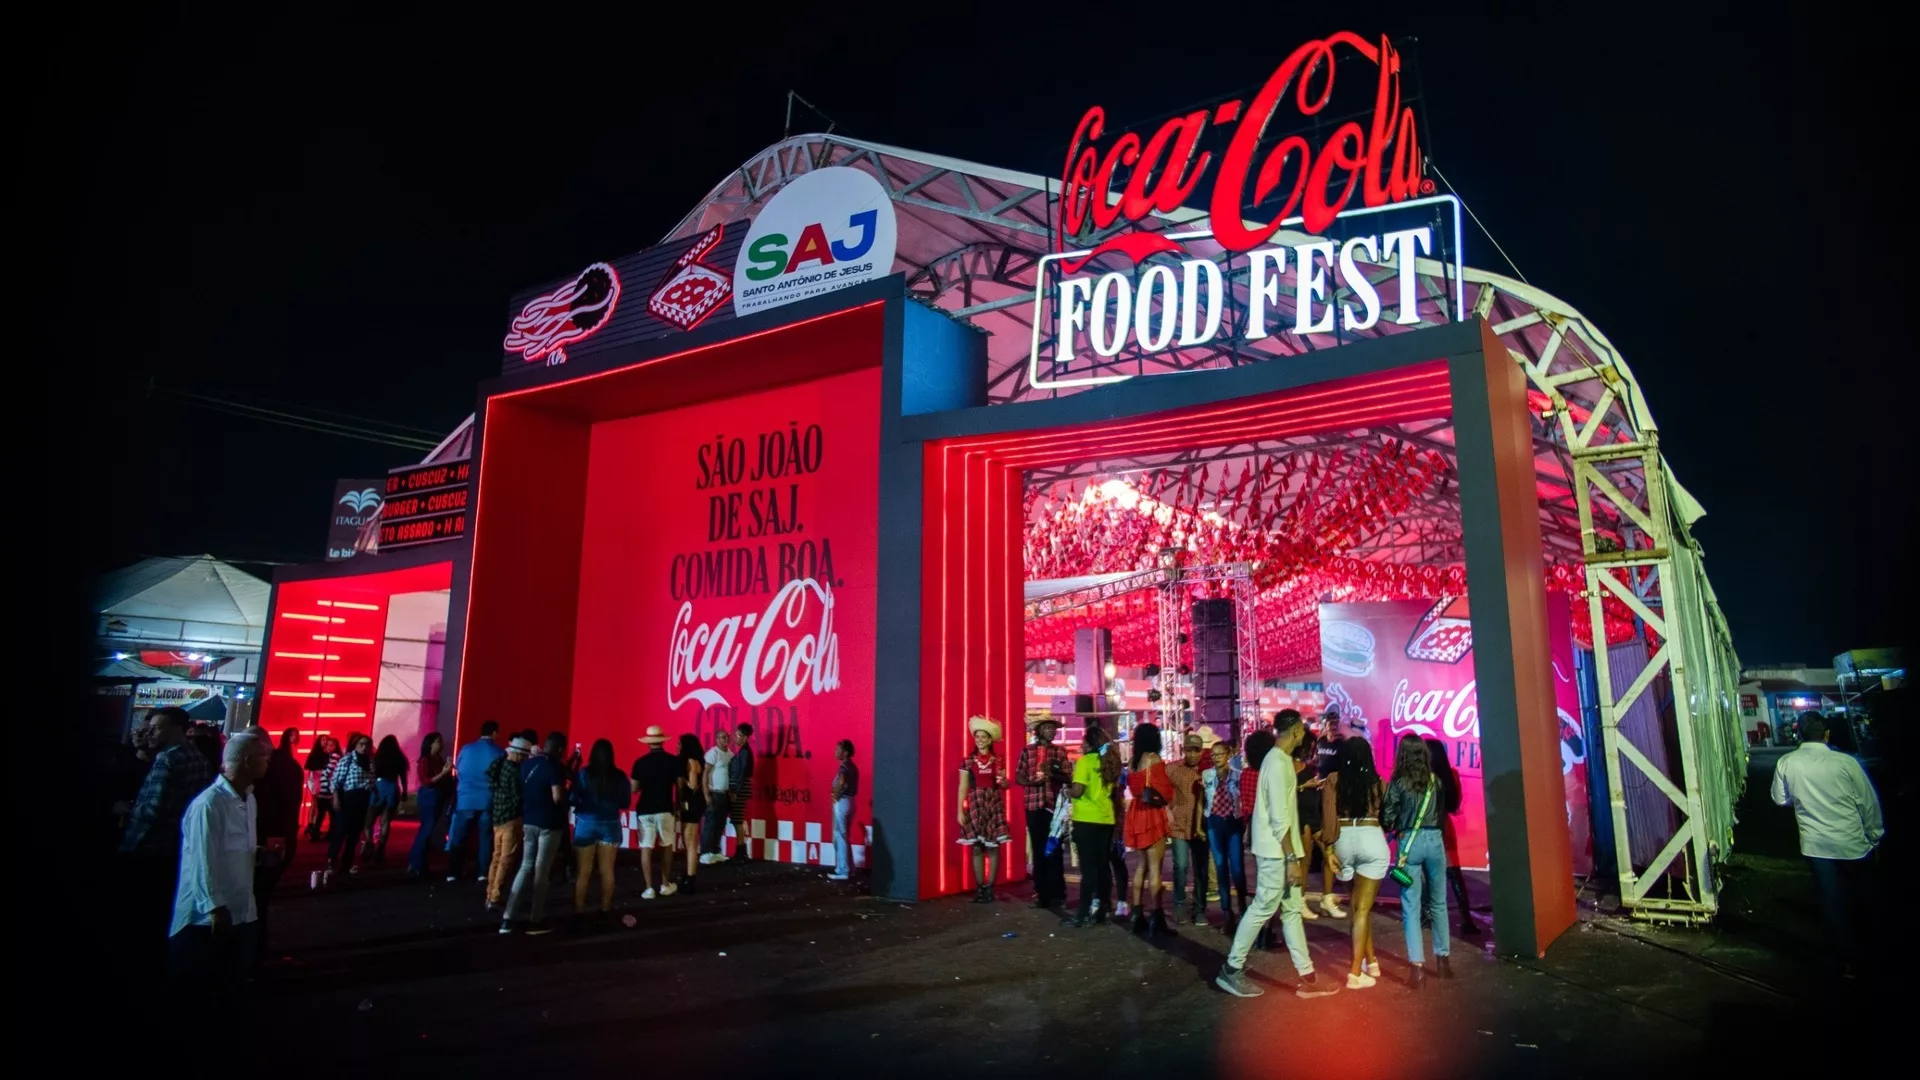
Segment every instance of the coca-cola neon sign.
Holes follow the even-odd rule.
[[[1453,196],[1431,194],[1413,111],[1401,98],[1401,56],[1389,42],[1340,33],[1300,46],[1278,66],[1257,94],[1173,117],[1144,139],[1131,131],[1108,136],[1106,112],[1096,105],[1080,119],[1062,169],[1056,247],[1038,263],[1029,382],[1047,389],[1118,382],[1149,371],[1156,356],[1173,371],[1193,366],[1165,355],[1210,346],[1221,335],[1249,344],[1273,336],[1344,338],[1455,318],[1464,307],[1461,210]],[[1286,134],[1262,154],[1262,141],[1284,111],[1309,121],[1328,110],[1341,57],[1349,66],[1372,63],[1372,112],[1336,124],[1317,147],[1301,134]],[[1207,227],[1178,231],[1123,227],[1178,212],[1211,176]],[[1219,154],[1200,148],[1211,130],[1236,125]],[[1269,348],[1268,356],[1326,347],[1323,341]],[[1450,288],[1421,286],[1419,275],[1449,278]],[[1244,215],[1261,204],[1279,208],[1250,222]],[[1338,220],[1347,220],[1337,239],[1326,231]],[[1091,233],[1091,248],[1069,249]]]
[[[667,705],[674,710],[690,700],[706,708],[737,705],[726,692],[735,687],[743,704],[759,707],[777,696],[788,703],[805,693],[820,694],[840,687],[839,637],[833,630],[834,599],[830,588],[811,578],[791,580],[772,596],[763,612],[725,617],[714,623],[692,624],[693,603],[682,602],[669,637]]]
[[[1239,124],[1219,159],[1209,203],[1211,235],[1229,253],[1247,252],[1267,241],[1285,220],[1298,214],[1307,233],[1322,233],[1358,193],[1364,206],[1377,207],[1433,192],[1432,184],[1421,177],[1424,167],[1413,110],[1401,99],[1401,56],[1385,37],[1374,43],[1349,31],[1305,43],[1284,59],[1249,103],[1234,99],[1170,119],[1144,141],[1133,132],[1122,133],[1103,149],[1096,144],[1106,132],[1106,111],[1095,105],[1082,116],[1070,144],[1062,173],[1057,250],[1062,252],[1089,224],[1103,233],[1122,220],[1138,223],[1151,214],[1170,214],[1182,207],[1216,161],[1212,153],[1198,148],[1207,128]],[[1375,98],[1368,124],[1351,119],[1337,126],[1316,150],[1304,135],[1287,134],[1256,163],[1260,143],[1290,94],[1300,119],[1315,118],[1332,100],[1340,48],[1347,47],[1375,66]],[[1124,252],[1137,263],[1150,254],[1183,251],[1176,239],[1154,233],[1128,233],[1106,239],[1064,270],[1073,274],[1087,261],[1111,251]],[[1265,202],[1287,183],[1281,209],[1264,224],[1243,221],[1243,208]],[[1122,192],[1118,202],[1110,199],[1116,183]]]
[[[1391,699],[1390,730],[1395,736],[1410,733],[1426,738],[1477,739],[1480,734],[1477,710],[1477,680],[1470,680],[1457,690],[1433,688],[1424,690],[1410,689],[1409,679],[1401,678],[1395,686]]]

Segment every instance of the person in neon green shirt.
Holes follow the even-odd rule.
[[[1082,755],[1076,762],[1067,791],[1072,801],[1072,839],[1081,867],[1082,879],[1078,910],[1068,924],[1077,927],[1105,921],[1112,908],[1112,875],[1110,858],[1116,818],[1115,803],[1121,765],[1109,735],[1099,727],[1088,726]],[[1094,916],[1091,905],[1096,897],[1101,899],[1099,916]]]

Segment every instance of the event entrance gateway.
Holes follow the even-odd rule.
[[[853,739],[868,778],[854,815],[874,893],[911,901],[967,888],[951,784],[974,713],[1002,719],[1012,759],[1024,715],[1044,709],[1075,739],[1087,721],[1201,726],[1232,740],[1286,706],[1361,720],[1383,761],[1402,733],[1441,739],[1466,783],[1462,862],[1489,871],[1500,950],[1537,954],[1573,921],[1576,876],[1617,875],[1625,905],[1646,918],[1709,919],[1744,764],[1732,703],[1733,649],[1687,528],[1704,512],[1671,476],[1641,388],[1599,328],[1547,292],[1467,265],[1460,203],[1428,180],[1389,42],[1338,34],[1286,56],[1260,89],[1136,132],[1113,130],[1097,108],[1071,133],[1060,177],[1043,177],[823,134],[789,138],[744,161],[652,249],[588,265],[512,299],[499,376],[480,387],[474,416],[423,461],[378,482],[385,504],[333,560],[277,574],[259,716],[264,727],[470,739],[484,719],[549,728],[632,752],[648,724],[702,736],[751,721],[759,764],[744,821],[727,843],[792,864],[830,863],[833,744]],[[1311,124],[1339,90],[1360,97],[1351,122]]]

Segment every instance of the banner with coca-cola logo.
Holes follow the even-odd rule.
[[[1488,865],[1475,674],[1472,659],[1472,637],[1465,597],[1434,600],[1320,604],[1323,677],[1328,704],[1367,733],[1382,778],[1391,778],[1396,742],[1406,733],[1440,740],[1462,782],[1462,806],[1454,819],[1459,865],[1480,870]]]
[[[696,734],[704,750],[741,722],[752,723],[755,766],[745,820],[756,854],[791,861],[830,861],[835,743],[852,739],[861,766],[869,759],[872,743],[878,498],[879,375],[870,369],[781,389],[595,425],[589,462],[573,708],[577,737],[612,737],[623,768],[643,749],[637,740],[651,723],[665,727],[673,750],[682,732]],[[870,821],[864,782],[855,805],[857,826]]]
[[[1588,752],[1577,685],[1571,629],[1572,606],[1569,596],[1560,590],[1549,590],[1547,608],[1562,770],[1566,793],[1569,845],[1574,875],[1584,877],[1593,871],[1593,846],[1587,760]]]
[[[1472,634],[1467,599],[1444,597],[1436,601],[1419,600],[1320,605],[1323,676],[1329,706],[1339,708],[1344,718],[1358,718],[1368,733],[1382,776],[1390,778],[1396,740],[1407,733],[1441,740],[1462,781],[1462,811],[1454,820],[1460,865],[1478,870],[1488,865]],[[1569,601],[1565,593],[1548,593],[1548,623],[1573,869],[1578,876],[1592,873],[1592,845],[1585,744],[1574,668]]]

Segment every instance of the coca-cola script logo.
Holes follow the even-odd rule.
[[[1229,252],[1246,252],[1266,242],[1286,219],[1299,215],[1307,232],[1319,235],[1349,203],[1357,187],[1364,206],[1375,207],[1432,192],[1432,184],[1422,179],[1424,165],[1412,109],[1401,102],[1401,56],[1384,36],[1376,44],[1349,31],[1301,45],[1278,66],[1250,103],[1235,99],[1169,119],[1143,143],[1135,133],[1124,133],[1103,149],[1093,145],[1105,132],[1106,114],[1098,105],[1087,110],[1077,126],[1063,166],[1057,251],[1066,251],[1091,220],[1094,230],[1105,233],[1120,219],[1138,223],[1151,213],[1171,214],[1191,196],[1213,162],[1213,154],[1197,149],[1206,129],[1240,122],[1219,160],[1208,209],[1214,239]],[[1317,149],[1298,133],[1283,137],[1262,159],[1249,191],[1255,155],[1290,88],[1300,119],[1315,118],[1331,101],[1337,65],[1336,45],[1352,49],[1377,67],[1375,101],[1367,125],[1351,119],[1335,127]],[[1110,250],[1124,253],[1136,264],[1152,254],[1184,252],[1182,245],[1154,232],[1131,232],[1104,240],[1085,257],[1062,266],[1070,274]],[[1287,184],[1282,208],[1265,223],[1248,225],[1242,210],[1265,202]],[[1108,201],[1117,184],[1122,189],[1119,202]]]
[[[1392,696],[1390,719],[1391,731],[1395,736],[1410,733],[1426,738],[1443,738],[1453,740],[1479,737],[1476,680],[1469,681],[1457,690],[1409,690],[1409,679],[1398,680]]]
[[[839,638],[833,630],[834,601],[831,588],[810,577],[788,581],[771,599],[762,613],[728,616],[715,623],[692,625],[693,603],[682,602],[670,636],[667,703],[672,710],[691,700],[703,707],[735,706],[727,691],[735,687],[743,704],[756,707],[778,696],[789,703],[805,692],[820,694],[840,687]],[[742,645],[741,634],[751,632]]]

